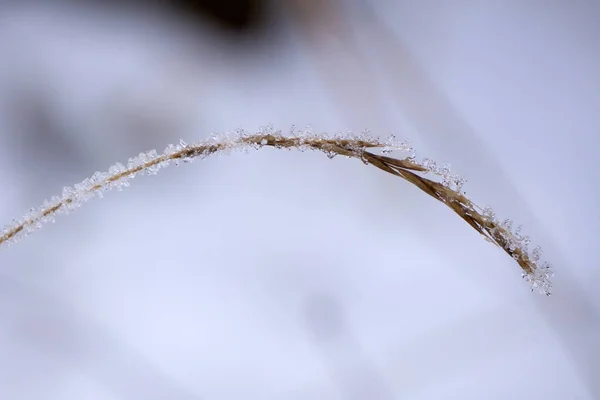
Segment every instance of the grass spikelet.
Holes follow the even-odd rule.
[[[169,145],[162,154],[152,151],[130,158],[127,165],[117,163],[105,173],[99,172],[72,187],[65,187],[61,196],[55,196],[38,208],[33,208],[24,216],[5,228],[0,237],[0,246],[10,244],[42,227],[45,223],[54,222],[56,215],[71,212],[93,197],[102,197],[104,192],[114,189],[121,190],[129,185],[130,181],[139,174],[154,175],[166,166],[190,162],[220,153],[226,154],[233,150],[259,149],[265,147],[321,151],[331,158],[339,155],[360,160],[364,163],[401,178],[447,206],[487,240],[504,250],[521,268],[523,277],[531,284],[531,289],[550,296],[552,286],[550,279],[554,274],[551,264],[541,261],[541,249],[537,247],[529,251],[529,237],[522,235],[520,226],[513,231],[511,221],[499,222],[490,208],[482,209],[467,198],[462,190],[464,179],[451,173],[449,166],[440,166],[430,158],[418,162],[411,147],[406,143],[397,143],[393,137],[384,142],[366,135],[338,135],[334,137],[306,132],[297,133],[294,129],[288,136],[267,126],[255,133],[247,133],[239,129],[235,134],[215,137],[208,141],[189,144],[182,141],[177,145]],[[394,151],[409,151],[411,155],[402,159],[386,155]],[[376,154],[377,149],[384,154]]]

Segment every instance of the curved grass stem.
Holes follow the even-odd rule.
[[[5,228],[0,238],[0,246],[13,243],[49,222],[54,222],[56,215],[72,211],[94,196],[102,197],[104,192],[114,189],[121,190],[129,185],[129,181],[139,174],[153,175],[166,166],[191,161],[218,153],[226,153],[233,150],[268,147],[283,149],[315,150],[323,152],[331,159],[338,155],[361,160],[365,164],[370,165],[403,179],[450,208],[482,236],[502,249],[518,263],[522,270],[523,277],[530,283],[533,289],[549,296],[552,286],[550,279],[554,274],[551,264],[541,261],[541,249],[537,247],[529,252],[529,237],[521,235],[520,227],[513,231],[511,221],[500,223],[490,209],[482,209],[467,198],[462,191],[463,179],[450,173],[449,166],[440,166],[428,158],[418,163],[413,155],[402,159],[376,153],[372,150],[380,150],[385,154],[395,151],[413,151],[406,143],[396,143],[393,139],[383,142],[365,135],[350,135],[331,137],[321,134],[308,133],[285,135],[270,128],[265,128],[252,135],[239,130],[234,136],[217,137],[210,141],[189,144],[182,142],[178,145],[170,145],[160,156],[155,150],[130,158],[126,166],[118,163],[104,173],[97,172],[93,176],[74,186],[64,188],[62,195],[54,197],[39,208],[33,208],[22,218]]]

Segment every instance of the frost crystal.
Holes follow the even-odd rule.
[[[523,274],[523,277],[527,282],[531,284],[531,291],[537,291],[542,294],[549,296],[551,293],[552,287],[551,278],[555,276],[553,268],[551,264],[547,262],[542,263],[537,265],[534,271],[530,274]]]
[[[493,222],[492,223],[496,221],[496,217],[495,213],[491,207],[487,207],[483,209],[483,214],[484,218],[489,222]]]
[[[509,219],[505,219],[502,223],[501,225],[505,230],[509,232],[512,231],[512,227],[513,223],[512,220]]]
[[[453,183],[456,191],[462,192],[463,188],[463,187],[466,183],[466,179],[463,177],[458,175],[454,175],[454,181]]]
[[[385,141],[383,141],[383,146],[380,151],[384,154],[389,154],[395,151],[402,151],[414,153],[414,150],[407,139],[400,142],[397,140],[395,135],[389,135]],[[366,130],[359,135],[354,137],[348,136],[347,138],[351,139],[351,138],[368,142],[373,142],[372,135],[370,131]]]
[[[521,276],[531,285],[532,291],[537,291],[548,296],[551,294],[552,286],[551,279],[554,275],[554,271],[551,264],[542,260],[542,252],[541,247],[537,246],[533,250],[529,250],[529,246],[531,242],[529,236],[523,234],[523,229],[520,224],[513,232],[513,222],[509,219],[505,219],[500,223],[496,217],[495,213],[490,207],[486,207],[480,212],[484,220],[491,224],[487,229],[490,234],[492,243],[499,244],[520,264],[524,271]]]
[[[530,257],[533,262],[538,262],[540,259],[542,255],[542,250],[540,246],[536,246],[531,253],[531,255]]]
[[[531,241],[531,239],[527,236],[521,234],[522,228],[520,224],[516,229],[514,233],[514,235],[516,239],[520,245],[520,247],[526,251],[528,250],[528,247]]]
[[[391,135],[386,141],[386,143],[382,150],[382,153],[386,154],[391,153],[397,148],[396,139],[394,135]]]

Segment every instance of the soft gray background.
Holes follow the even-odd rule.
[[[0,14],[0,217],[7,222],[73,183],[142,151],[241,127],[252,130],[269,123],[280,129],[309,124],[317,131],[363,130],[411,138],[419,154],[447,162],[469,179],[466,190],[477,202],[521,223],[557,268],[553,298],[530,293],[514,261],[477,235],[453,213],[404,182],[351,159],[326,159],[325,155],[271,150],[218,157],[134,180],[132,187],[89,205],[0,253],[0,399],[600,399],[599,268],[597,254],[600,225],[597,157],[600,111],[600,3],[593,1],[372,1],[282,3],[274,10],[271,35],[241,48],[219,39],[208,27],[194,27],[152,13],[142,16],[82,7],[2,3]],[[306,6],[304,18],[297,18],[298,5]]]

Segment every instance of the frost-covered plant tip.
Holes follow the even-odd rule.
[[[313,134],[310,130],[298,132],[293,128],[286,136],[268,126],[255,133],[249,133],[239,130],[232,134],[213,136],[210,141],[188,144],[182,141],[179,145],[169,145],[161,155],[153,150],[128,160],[127,166],[117,163],[105,173],[96,172],[93,176],[72,187],[65,187],[62,194],[44,202],[40,208],[33,208],[23,217],[5,228],[0,237],[0,245],[10,244],[40,228],[43,224],[54,221],[57,214],[73,211],[94,196],[102,197],[104,192],[113,189],[123,190],[137,174],[153,175],[166,166],[205,158],[214,154],[227,154],[233,150],[259,149],[266,147],[281,149],[317,150],[323,152],[331,159],[338,155],[361,160],[364,164],[373,166],[407,181],[450,208],[472,227],[489,241],[497,245],[515,260],[522,269],[522,276],[531,284],[531,288],[549,296],[552,287],[550,279],[554,274],[550,264],[541,260],[541,251],[539,247],[529,250],[530,238],[521,234],[521,226],[513,230],[511,220],[499,222],[490,208],[482,209],[467,198],[462,190],[464,179],[451,173],[448,166],[441,166],[429,159],[417,160],[413,150],[406,142],[399,143],[392,137],[385,141],[375,139],[367,134],[349,134],[330,137],[325,134]],[[411,152],[408,157],[401,159],[388,156],[393,151]],[[376,149],[384,154],[375,154]]]

